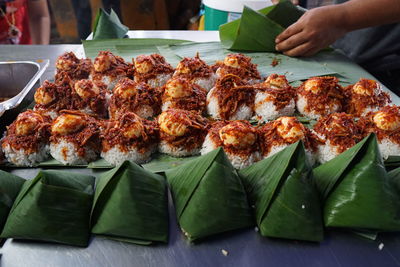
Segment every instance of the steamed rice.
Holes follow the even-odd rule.
[[[293,98],[290,102],[290,103],[283,108],[279,110],[277,110],[275,105],[274,105],[273,101],[268,101],[267,99],[269,98],[270,94],[266,92],[265,92],[260,91],[256,93],[255,100],[255,114],[254,118],[261,121],[268,121],[276,119],[282,116],[290,116],[294,114],[295,110],[295,102]]]
[[[25,152],[25,149],[21,149],[17,150],[10,146],[10,144],[3,144],[2,148],[4,153],[5,159],[6,157],[7,161],[17,166],[26,166],[31,167],[35,166],[41,162],[47,160],[49,156],[49,145],[45,144],[40,145],[37,152],[31,153],[29,154]]]
[[[213,95],[213,91],[216,89],[214,88],[210,90],[210,91],[207,95],[207,112],[209,115],[215,119],[221,119],[220,112],[220,110],[217,97]],[[248,120],[252,118],[253,114],[253,109],[245,104],[241,104],[243,105],[239,106],[235,114],[228,118],[230,120]]]
[[[381,156],[383,159],[384,160],[388,159],[389,156],[400,156],[400,145],[391,141],[389,138],[385,138],[377,142],[380,150]]]
[[[114,165],[118,165],[122,163],[127,160],[138,164],[142,164],[147,162],[151,160],[151,155],[154,151],[154,148],[150,149],[143,153],[140,153],[137,149],[133,148],[129,148],[128,151],[123,150],[120,145],[117,145],[105,152],[103,150],[101,153],[101,157],[105,159],[108,162]]]
[[[337,112],[339,111],[341,107],[339,105],[335,104],[331,107],[326,106],[325,114],[320,114],[316,113],[313,111],[312,110],[308,111],[304,108],[307,106],[307,100],[304,96],[300,95],[299,94],[296,103],[296,107],[299,112],[303,115],[309,118],[314,119],[318,119],[322,116],[327,115],[331,113]]]
[[[87,164],[97,159],[98,155],[97,155],[96,151],[89,147],[85,147],[85,154],[83,157],[79,156],[77,147],[72,143],[64,139],[60,139],[57,143],[50,142],[50,153],[52,157],[60,162],[65,165],[82,165]]]
[[[170,144],[164,140],[161,140],[158,147],[158,151],[161,153],[163,153],[176,157],[181,157],[192,156],[200,154],[200,147],[189,150],[186,149],[182,147],[177,147]]]

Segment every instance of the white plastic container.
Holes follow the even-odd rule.
[[[272,5],[271,0],[254,0],[250,1],[248,0],[244,1],[240,0],[203,0],[203,4],[205,5],[205,30],[218,30],[219,25],[229,22],[236,19],[240,18],[242,10],[245,5],[255,10],[258,10],[266,7]]]

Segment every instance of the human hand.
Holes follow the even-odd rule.
[[[298,5],[299,3],[299,1],[297,0],[291,0],[291,1],[294,5]],[[272,0],[270,1],[274,4],[278,4],[280,0]]]
[[[332,5],[332,6],[319,7],[308,11],[295,23],[290,26],[276,38],[276,50],[280,51],[289,56],[310,56],[333,43],[348,31],[344,25],[345,15],[340,8],[340,7]]]

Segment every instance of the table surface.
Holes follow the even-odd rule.
[[[170,238],[168,244],[148,247],[93,237],[88,248],[80,248],[63,245],[7,239],[0,251],[1,255],[1,266],[137,266],[311,266],[400,266],[400,233],[394,233],[380,234],[375,241],[367,240],[341,230],[327,230],[325,240],[319,244],[306,242],[265,238],[261,237],[254,229],[247,229],[219,235],[208,239],[198,244],[191,244],[185,240],[177,224],[171,200],[169,198],[170,222]],[[0,45],[0,61],[11,60],[36,60],[46,58],[50,59],[50,66],[44,75],[43,79],[52,79],[54,75],[54,65],[56,57],[66,51],[73,51],[79,55],[83,55],[82,45],[17,46],[10,46]],[[164,31],[131,31],[128,36],[138,38],[160,38],[183,39],[194,41],[219,41],[218,32]],[[40,169],[15,169],[11,171],[23,178],[32,179]],[[59,168],[76,172],[98,175],[99,170]],[[330,59],[326,57],[326,61],[335,60],[344,65],[350,64],[348,60],[341,58]],[[366,72],[360,69],[360,75],[369,76]],[[225,256],[222,252],[223,249],[229,253]]]

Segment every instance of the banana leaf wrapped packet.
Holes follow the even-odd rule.
[[[0,232],[3,227],[7,219],[7,217],[18,194],[25,180],[24,179],[4,171],[0,170]]]
[[[51,170],[41,171],[33,180],[29,180],[24,183],[13,205],[0,237],[6,238],[27,239],[53,242],[86,247],[88,243],[90,235],[89,222],[93,196],[95,178],[91,176],[75,173]]]
[[[400,231],[400,197],[384,166],[375,134],[371,134],[351,148],[330,161],[316,168],[314,172],[316,179],[316,184],[324,201],[323,215],[325,226],[330,227],[335,227],[370,230],[379,232],[386,231]]]
[[[125,161],[124,163],[113,169],[103,174],[98,181],[95,194],[91,220],[92,228],[92,233],[112,239],[143,245],[149,245],[155,242],[168,242],[168,206],[167,189],[165,180],[161,175],[154,174],[131,162]]]
[[[254,222],[243,185],[236,171],[230,163],[222,148],[218,148],[198,158],[177,167],[169,170],[165,173],[170,187],[176,210],[176,215],[182,230],[189,240],[193,241],[207,237],[216,234],[247,227],[253,226]]]
[[[320,201],[318,193],[313,181],[312,170],[306,155],[303,143],[298,141],[278,153],[240,171],[239,173],[242,178],[251,202],[254,206],[256,219],[261,236],[320,242],[323,238],[323,226]]]

